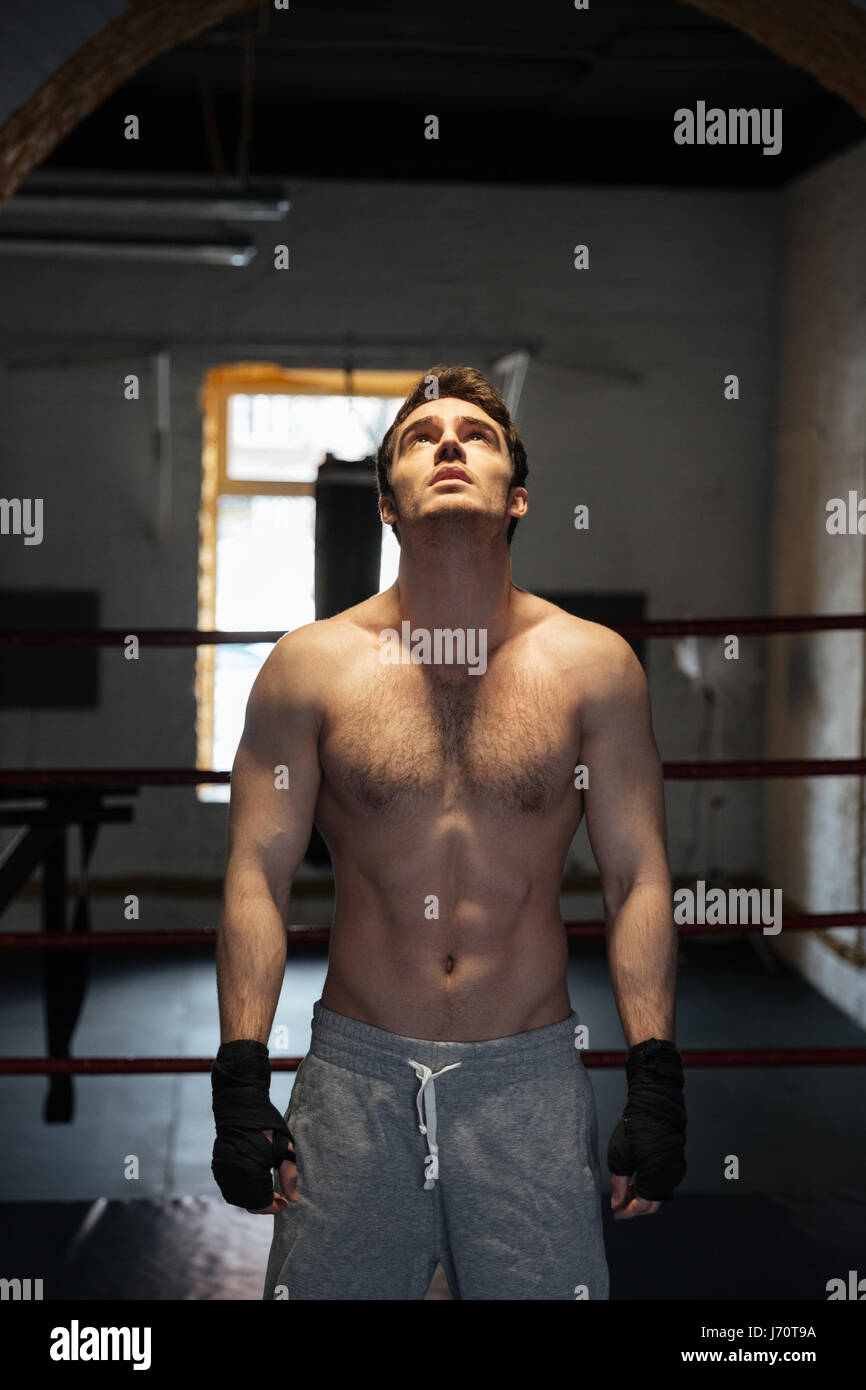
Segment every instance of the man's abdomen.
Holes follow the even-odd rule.
[[[557,904],[554,909],[497,913],[492,907],[454,914],[450,921],[377,919],[362,912],[355,915],[342,895],[332,933],[328,973],[322,998],[326,1008],[397,1034],[440,1041],[484,1041],[556,1023],[568,1015],[569,1003],[566,981],[567,943]]]

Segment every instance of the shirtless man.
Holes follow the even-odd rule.
[[[254,685],[232,774],[228,863],[217,957],[222,1045],[212,1072],[217,1133],[212,1170],[227,1201],[276,1218],[264,1296],[309,1299],[422,1299],[439,1260],[458,1299],[608,1299],[594,1092],[580,1055],[584,1039],[566,987],[567,944],[558,903],[565,857],[583,813],[602,881],[612,986],[629,1050],[628,1103],[608,1149],[615,1220],[655,1213],[685,1175],[682,1066],[674,1044],[676,942],[666,850],[662,780],[644,675],[628,644],[607,628],[575,617],[511,584],[509,544],[527,503],[525,451],[505,405],[491,384],[472,368],[434,368],[417,382],[378,451],[379,509],[401,543],[398,578],[390,589],[335,616],[291,632],[275,645]],[[285,1117],[269,1101],[268,1040],[284,974],[290,889],[315,821],[329,846],[337,888],[327,978]],[[443,644],[436,662],[419,638],[445,630],[468,634],[466,651]]]

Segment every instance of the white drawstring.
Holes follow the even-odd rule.
[[[439,1176],[438,1147],[436,1141],[436,1110],[434,1078],[463,1064],[458,1062],[445,1067],[434,1073],[430,1068],[410,1059],[407,1063],[412,1066],[421,1083],[416,1100],[419,1119],[419,1129],[422,1134],[427,1136],[428,1154],[424,1162],[424,1190],[431,1190]],[[425,1091],[430,1082],[429,1097]]]

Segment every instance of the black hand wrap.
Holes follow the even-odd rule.
[[[651,1201],[670,1200],[686,1172],[685,1147],[686,1115],[683,1093],[684,1079],[681,1058],[673,1043],[652,1038],[629,1049],[627,1063],[628,1097],[623,1116],[613,1132],[608,1147],[608,1168],[612,1174],[627,1177],[635,1176],[633,1187],[638,1196]]]
[[[293,1140],[282,1115],[268,1098],[271,1074],[267,1047],[260,1042],[240,1040],[221,1045],[212,1070],[213,1109],[217,1135],[213,1151],[212,1172],[226,1202],[252,1210],[266,1209],[273,1202],[274,1188],[271,1170],[287,1158],[294,1162]],[[263,1131],[273,1130],[273,1142],[269,1141]]]

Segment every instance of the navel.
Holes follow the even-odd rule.
[[[453,970],[454,966],[454,962],[453,957],[449,954],[446,960],[445,965],[446,972],[450,974]]]

